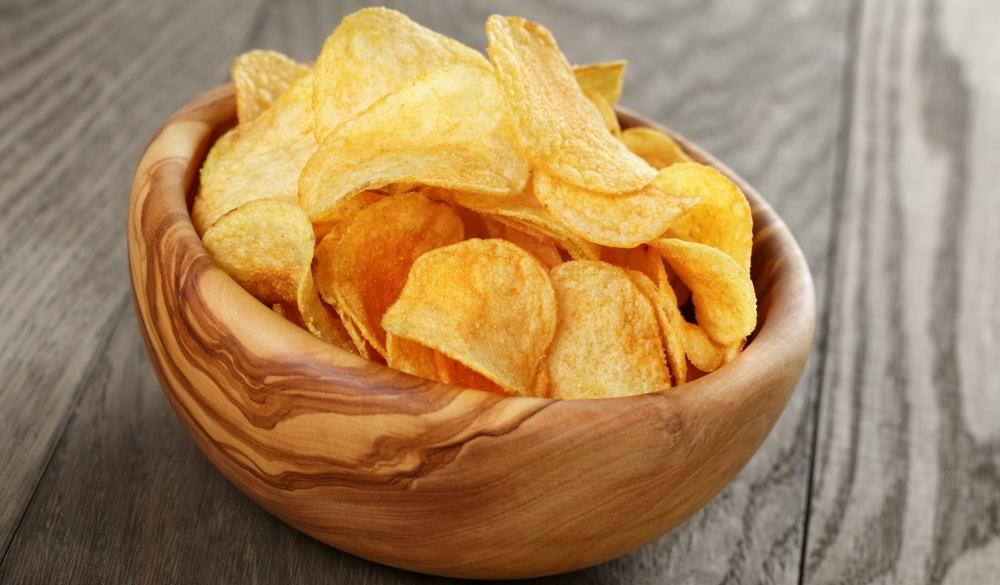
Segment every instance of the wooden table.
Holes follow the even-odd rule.
[[[820,314],[813,357],[785,414],[758,454],[729,487],[681,527],[630,555],[590,569],[540,581],[555,583],[1000,583],[1000,377],[1000,160],[1000,3],[990,0],[843,1],[775,0],[658,3],[639,0],[390,2],[421,23],[481,49],[489,13],[519,14],[550,26],[573,63],[628,58],[624,105],[676,129],[715,153],[756,186],[789,224],[807,254],[817,286]],[[272,48],[309,61],[338,21],[365,3],[350,1],[273,1],[0,0],[0,574],[0,582],[410,583],[442,581],[366,562],[315,542],[273,518],[230,485],[198,451],[170,410],[147,360],[132,308],[126,262],[125,214],[130,178],[142,149],[165,118],[190,99],[225,80],[234,55],[251,48]]]

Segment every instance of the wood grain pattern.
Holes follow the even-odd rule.
[[[222,80],[233,54],[244,44],[252,15],[236,11],[237,2],[151,4],[110,0],[56,1],[0,4],[0,257],[0,411],[4,425],[0,425],[0,554],[5,550],[77,397],[107,342],[109,334],[127,301],[124,209],[128,182],[143,146],[164,118],[204,87]]]
[[[733,175],[750,200],[755,215],[754,280],[758,295],[758,331],[745,353],[724,368],[677,391],[610,400],[565,401],[506,397],[429,382],[378,365],[338,349],[289,324],[242,290],[209,259],[187,216],[187,195],[210,139],[233,122],[234,104],[231,86],[223,86],[187,106],[160,131],[139,162],[130,203],[129,255],[136,309],[152,363],[175,411],[206,455],[234,483],[269,511],[302,531],[347,552],[390,565],[434,574],[480,578],[533,576],[569,571],[615,558],[674,527],[707,502],[740,470],[769,432],[787,402],[808,356],[815,320],[814,290],[805,260],[786,227],[752,188]],[[727,170],[695,147],[685,145],[695,158]]]
[[[994,369],[1000,355],[1000,246],[1000,199],[997,195],[1000,88],[1000,42],[991,31],[1000,17],[997,3],[928,1],[867,3],[863,13],[843,222],[841,228],[829,347],[823,391],[805,574],[807,583],[992,583],[1000,577],[1000,401]]]

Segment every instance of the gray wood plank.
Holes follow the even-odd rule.
[[[0,225],[0,414],[0,554],[5,550],[73,404],[77,391],[107,339],[110,321],[126,300],[128,286],[125,245],[125,220],[131,175],[142,149],[162,120],[205,87],[225,79],[232,53],[244,45],[253,17],[253,7],[236,1],[151,3],[122,0],[54,0],[34,3],[3,3],[0,10]]]
[[[1000,40],[993,32],[1000,16],[997,2],[923,0],[867,3],[862,15],[843,220],[840,230],[829,344],[823,386],[805,573],[807,583],[994,583],[1000,580],[1000,395],[994,369],[1000,358],[1000,195],[997,188],[1000,165]]]
[[[630,60],[623,104],[673,127],[712,150],[754,183],[777,208],[799,238],[813,268],[822,308],[835,202],[832,196],[841,111],[840,93],[848,40],[848,10],[842,3],[727,0],[709,5],[680,3],[656,7],[641,1],[598,2],[389,2],[424,24],[481,49],[485,43],[483,27],[490,12],[520,14],[550,26],[571,60],[578,63],[623,57]],[[54,581],[127,581],[434,582],[438,580],[379,566],[325,547],[277,522],[227,483],[196,450],[171,413],[142,354],[133,316],[127,311],[101,360],[0,570],[0,580],[38,575]],[[812,412],[818,381],[815,359],[773,434],[740,476],[704,510],[672,533],[627,556],[592,569],[546,580],[553,583],[622,581],[640,583],[796,582],[799,574],[812,435]],[[269,3],[247,46],[279,49],[301,60],[313,60],[327,34],[344,15],[362,6],[361,2],[285,2]],[[191,82],[194,93],[210,84]]]

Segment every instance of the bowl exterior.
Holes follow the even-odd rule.
[[[719,167],[743,188],[755,213],[753,275],[759,301],[758,331],[742,355],[714,373],[682,387],[630,398],[578,401],[506,397],[422,380],[365,360],[326,344],[278,317],[235,284],[208,256],[191,224],[188,207],[206,149],[236,119],[232,87],[227,85],[201,96],[170,119],[149,145],[135,174],[129,212],[129,255],[135,307],[151,361],[172,407],[200,448],[235,485],[272,513],[303,532],[346,552],[396,567],[444,576],[483,578],[531,577],[569,571],[610,560],[663,535],[703,506],[735,476],[762,443],[783,410],[801,374],[811,346],[815,316],[814,288],[801,251],[780,219],[749,185],[695,146],[679,138],[694,159]],[[653,124],[623,110],[619,114],[624,126]]]

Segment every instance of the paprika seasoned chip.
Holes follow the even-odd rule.
[[[726,345],[737,343],[752,333],[756,325],[756,299],[752,282],[748,273],[728,255],[707,245],[675,239],[659,239],[650,244],[658,249],[680,278],[691,291],[697,322],[716,344]]]
[[[543,170],[573,185],[604,193],[624,193],[636,191],[648,184],[656,175],[656,171],[626,148],[623,143],[607,132],[597,107],[587,98],[551,34],[545,27],[521,18],[492,15],[487,22],[488,51],[508,103],[518,118],[521,139],[533,163]]]
[[[385,8],[374,7],[361,10],[344,18],[326,41],[316,62],[315,103],[317,120],[316,139],[321,142],[342,123],[362,111],[382,97],[395,91],[419,75],[447,65],[464,64],[490,70],[490,64],[482,54],[452,39],[420,26],[401,13]]]
[[[537,259],[512,243],[497,239],[472,239],[426,252],[414,262],[405,286],[398,299],[385,313],[381,325],[392,335],[409,339],[434,349],[489,379],[511,394],[530,396],[535,383],[538,367],[551,343],[556,327],[556,301],[548,273]]]
[[[516,195],[523,189],[528,177],[529,163],[518,145],[512,121],[492,72],[483,68],[454,65],[431,71],[415,79],[344,123],[327,137],[303,170],[299,185],[299,202],[313,221],[325,220],[333,215],[344,202],[365,189],[376,189],[397,183],[426,185],[496,196]]]
[[[313,69],[275,51],[265,50],[253,50],[236,57],[231,70],[231,78],[233,82],[236,100],[238,123],[244,124],[257,117],[279,98],[296,80],[309,74]]]
[[[659,326],[651,303],[637,288],[624,270],[602,262],[588,261],[571,261],[556,267],[550,274],[558,305],[558,325],[548,358],[551,395],[555,398],[605,398],[646,393],[666,388],[670,385]]]
[[[362,210],[351,223],[337,244],[332,261],[332,286],[338,307],[351,317],[364,337],[380,355],[386,356],[386,335],[381,323],[385,310],[395,302],[407,279],[412,263],[425,252],[460,241],[463,237],[463,223],[452,206],[431,200],[419,193],[406,193],[388,197]]]
[[[201,188],[195,199],[191,215],[196,231],[201,235],[224,214],[249,201],[266,198],[275,198],[295,203],[298,197],[298,180],[303,168],[317,147],[313,134],[312,78],[308,75],[297,81],[264,113],[245,124],[236,126],[219,139],[208,154],[201,170]]]

